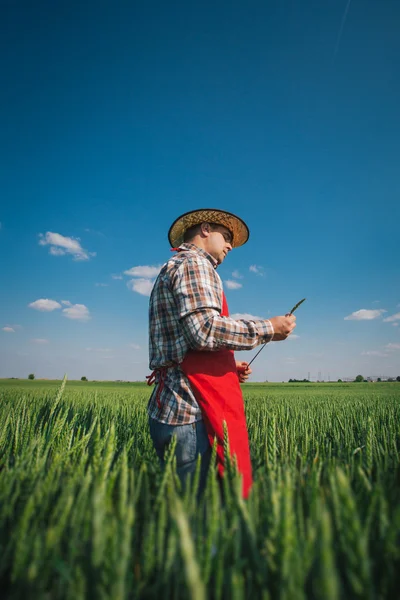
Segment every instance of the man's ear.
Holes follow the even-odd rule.
[[[202,233],[206,233],[209,234],[211,230],[210,225],[210,224],[206,222],[201,224],[201,229]]]

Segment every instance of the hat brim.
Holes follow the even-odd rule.
[[[176,219],[171,226],[168,233],[168,238],[169,242],[172,247],[179,247],[183,242],[185,232],[193,226],[205,222],[212,223],[216,223],[225,227],[232,233],[233,238],[232,243],[232,247],[237,247],[241,246],[247,242],[249,238],[249,229],[244,221],[237,216],[231,213],[217,209],[199,209],[185,213]]]

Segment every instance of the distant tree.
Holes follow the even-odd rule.
[[[86,376],[82,376],[84,377],[81,377],[81,381],[88,381]]]
[[[364,381],[364,377],[361,375],[357,375],[355,379],[355,382],[362,382]]]
[[[32,373],[28,375],[28,379],[30,380],[34,380],[35,379],[35,375]]]
[[[342,379],[338,379],[338,383],[342,383]]]
[[[381,378],[379,376],[377,379],[377,382],[381,382]]]
[[[396,381],[399,382],[400,382],[400,376],[397,376]]]

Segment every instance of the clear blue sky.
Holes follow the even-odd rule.
[[[10,2],[3,3],[1,24],[0,169],[0,274],[0,376],[62,377],[142,380],[148,372],[147,325],[148,292],[154,272],[170,255],[166,232],[178,214],[200,207],[217,207],[236,213],[248,222],[251,234],[247,245],[232,252],[219,271],[225,286],[231,313],[268,317],[285,313],[299,298],[308,297],[298,312],[297,338],[268,346],[254,363],[253,380],[280,381],[290,377],[335,378],[357,375],[400,375],[399,159],[400,155],[400,5],[397,0],[366,0],[210,2]],[[250,359],[255,351],[238,357]]]

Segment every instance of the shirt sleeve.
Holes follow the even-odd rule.
[[[234,350],[251,350],[260,344],[270,342],[274,334],[272,324],[267,320],[235,320],[229,317],[221,317],[222,303],[222,282],[209,261],[195,255],[184,260],[175,273],[171,283],[173,292],[184,337],[191,348],[198,350],[216,350],[223,348]]]

